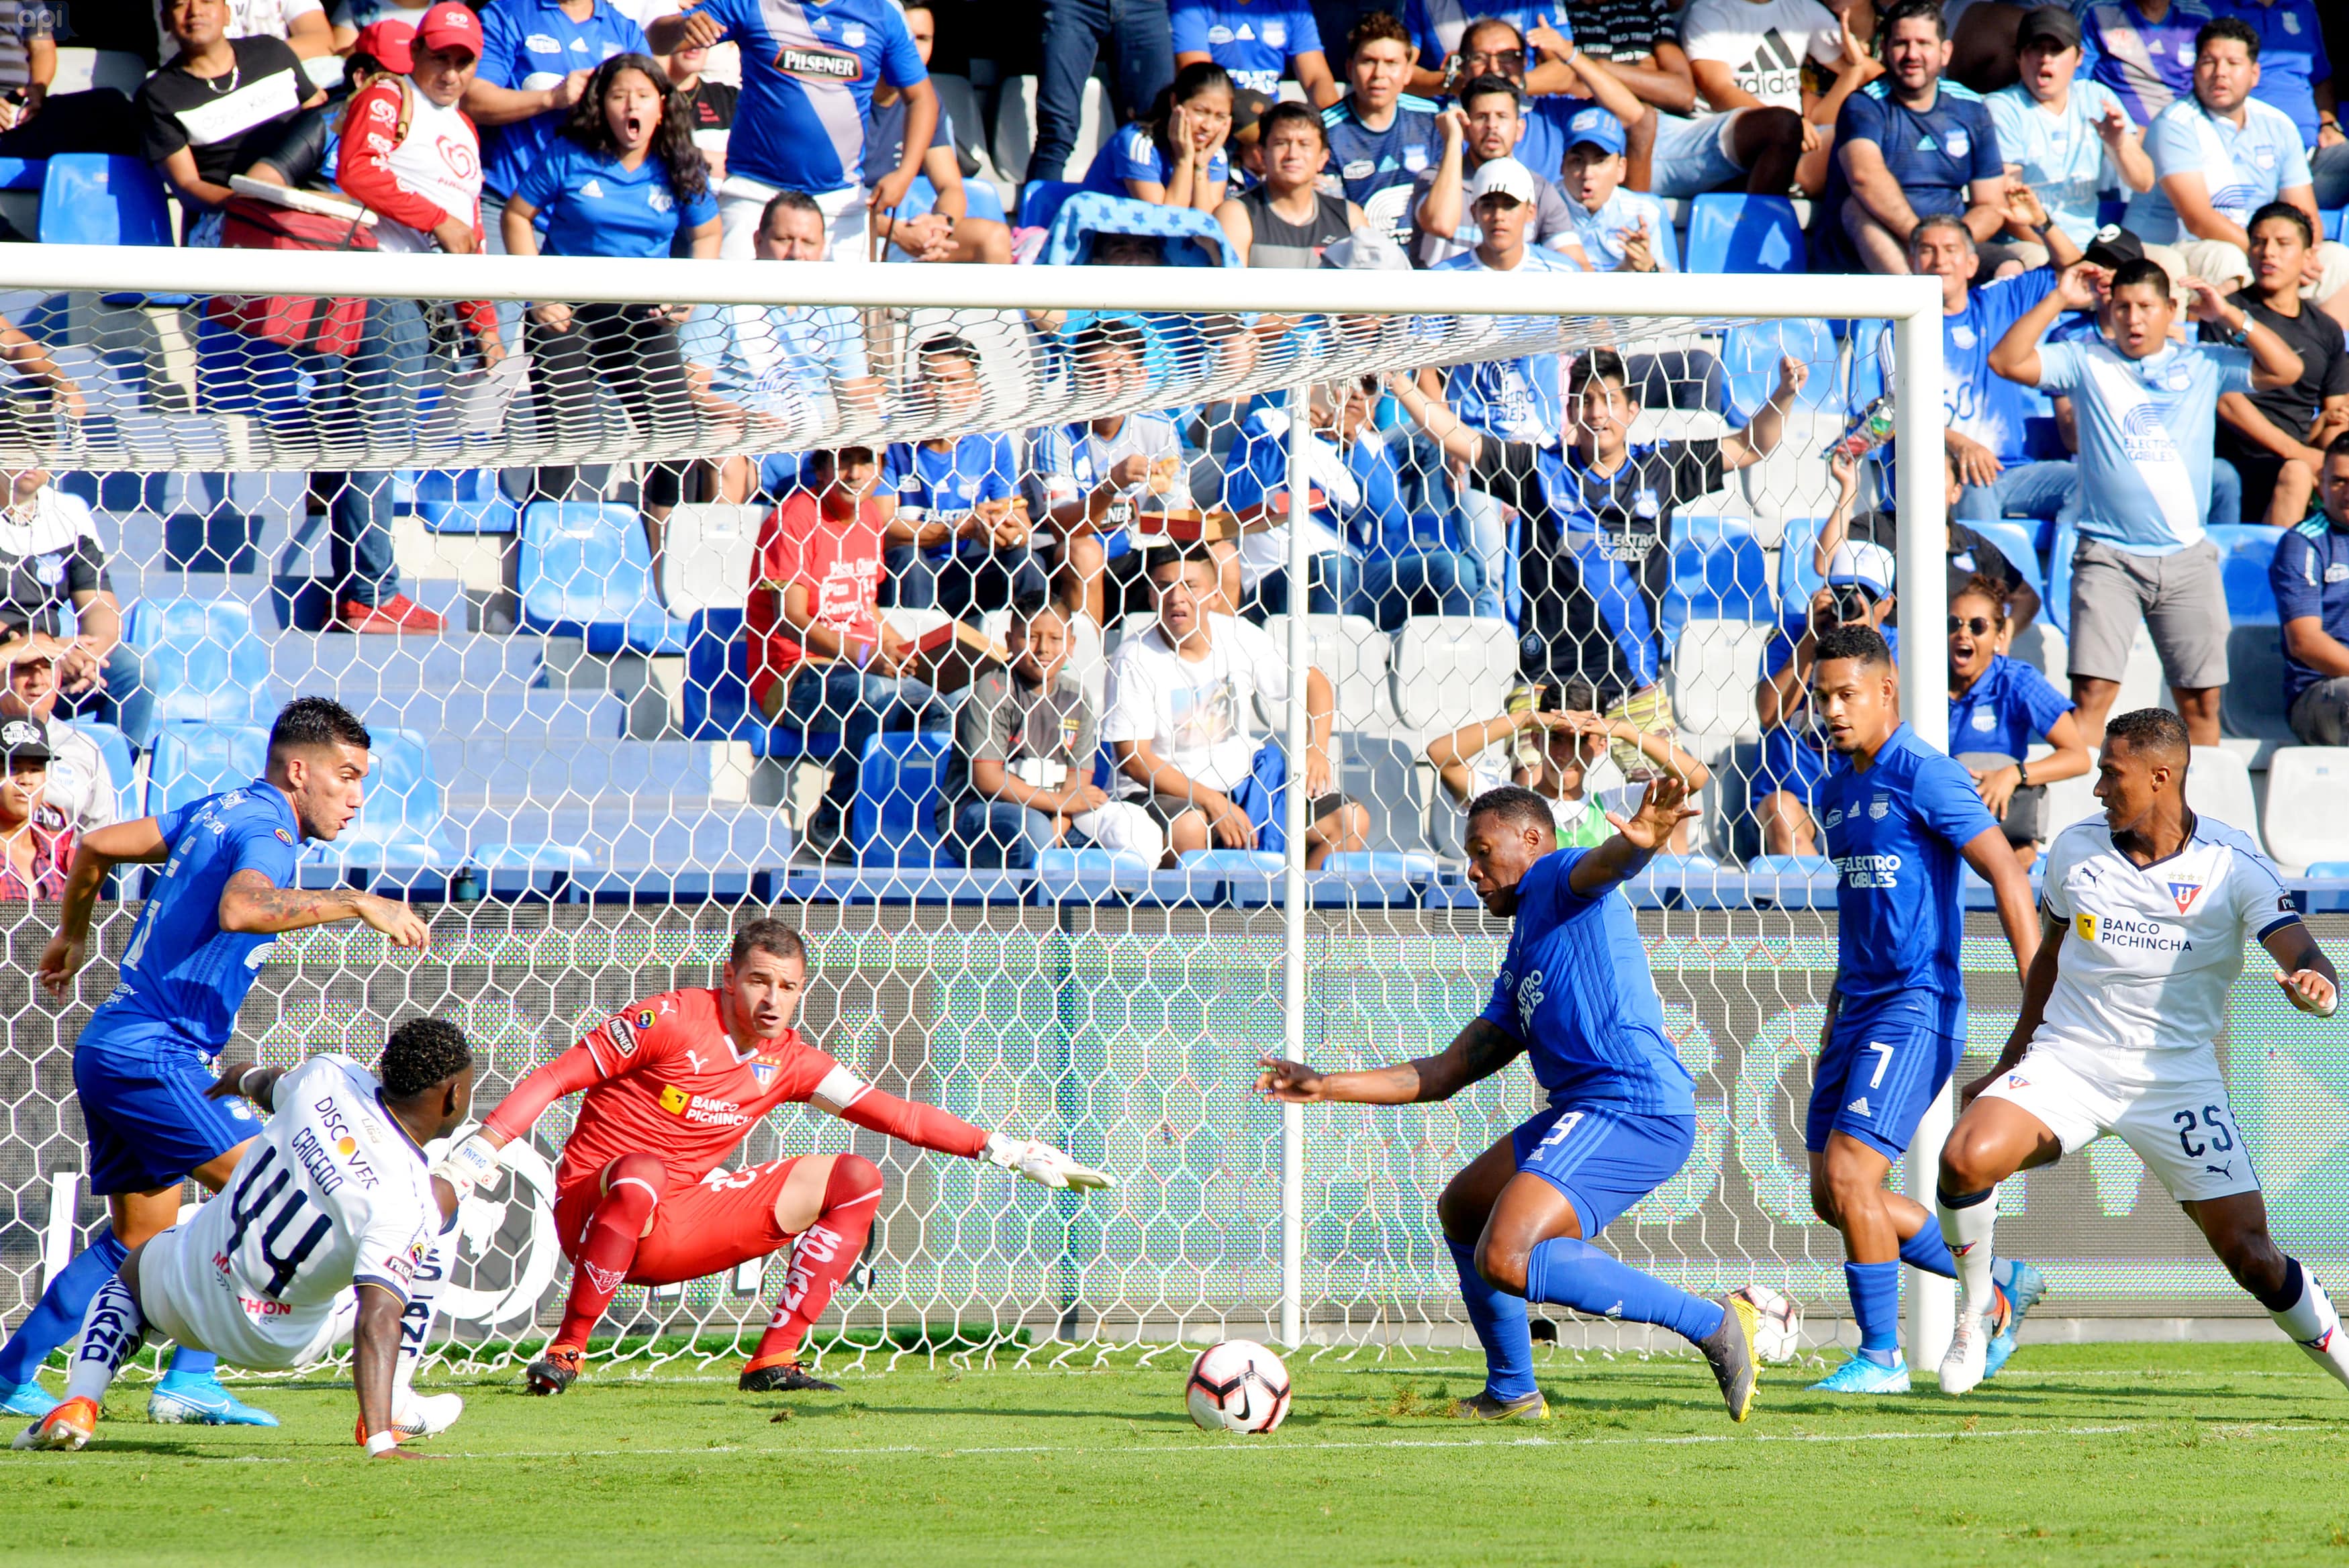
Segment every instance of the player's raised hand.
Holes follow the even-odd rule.
[[[1256,1086],[1257,1092],[1266,1098],[1288,1103],[1315,1103],[1322,1099],[1322,1074],[1302,1063],[1268,1056],[1260,1058],[1260,1068]]]
[[[999,1133],[990,1133],[983,1155],[988,1161],[1048,1188],[1086,1190],[1109,1188],[1116,1183],[1108,1173],[1078,1164],[1068,1153],[1038,1140],[1011,1140]]]
[[[2339,999],[2337,986],[2324,975],[2314,970],[2304,968],[2288,975],[2280,969],[2275,976],[2287,999],[2301,1011],[2321,1017],[2331,1017],[2336,1010]]]
[[[1690,792],[1687,781],[1677,774],[1666,773],[1651,783],[1638,810],[1621,824],[1619,834],[1637,849],[1652,853],[1666,847],[1681,824],[1702,815],[1701,810],[1685,804]]]
[[[77,939],[61,933],[53,937],[44,951],[36,971],[39,983],[53,999],[62,1000],[69,994],[74,977],[87,962],[88,941],[86,937]]]
[[[429,945],[429,933],[427,923],[406,903],[377,895],[357,894],[356,913],[366,924],[381,933],[396,946],[421,951]]]

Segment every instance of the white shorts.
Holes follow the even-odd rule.
[[[195,1218],[150,1239],[140,1257],[139,1305],[154,1328],[178,1344],[212,1352],[233,1366],[256,1370],[291,1370],[322,1362],[352,1333],[357,1313],[356,1295],[347,1289],[328,1304],[297,1305],[262,1299],[242,1288],[227,1270],[214,1265],[215,1245],[202,1233],[202,1216],[227,1204],[207,1204]]]
[[[740,175],[730,175],[716,187],[721,227],[720,260],[755,260],[755,242],[761,219],[769,201],[778,193],[780,189]],[[866,192],[860,185],[812,197],[827,223],[827,260],[838,263],[866,261]]]
[[[2147,1085],[2118,1085],[2098,1080],[2047,1051],[2033,1047],[2018,1066],[1984,1090],[1982,1098],[2009,1100],[2038,1119],[2058,1138],[2067,1156],[2106,1134],[2119,1137],[2147,1165],[2178,1202],[2203,1201],[2259,1190],[2259,1183],[2231,1110],[2223,1081],[2215,1072]]]

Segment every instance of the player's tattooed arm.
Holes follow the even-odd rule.
[[[1997,1060],[1987,1073],[1964,1085],[1960,1093],[1960,1111],[1963,1111],[1993,1080],[2020,1063],[2038,1028],[2057,980],[2061,948],[2068,931],[2068,922],[2044,909],[2036,950],[2024,979],[2023,1004],[2015,1025]]]
[[[429,944],[429,927],[406,903],[348,889],[309,890],[277,887],[262,871],[248,868],[233,874],[223,890],[217,911],[222,931],[257,934],[275,934],[357,918],[388,937],[395,946],[421,949]]]
[[[1302,1103],[1402,1104],[1445,1099],[1507,1066],[1526,1049],[1522,1041],[1483,1018],[1473,1020],[1441,1054],[1391,1066],[1352,1072],[1321,1073],[1301,1063],[1268,1057],[1261,1059],[1257,1091],[1272,1099]]]

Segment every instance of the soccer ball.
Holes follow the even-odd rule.
[[[1793,1361],[1800,1350],[1802,1318],[1799,1305],[1765,1285],[1749,1284],[1732,1294],[1754,1305],[1756,1315],[1754,1344],[1757,1352],[1765,1362],[1782,1364]]]
[[[1261,1345],[1247,1340],[1230,1340],[1207,1347],[1193,1363],[1185,1390],[1186,1403],[1194,1422],[1203,1429],[1247,1433],[1269,1433],[1280,1425],[1290,1408],[1290,1381],[1280,1357]]]

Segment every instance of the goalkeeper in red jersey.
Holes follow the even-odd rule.
[[[557,1168],[556,1232],[575,1272],[563,1322],[527,1375],[532,1393],[560,1394],[579,1376],[592,1330],[622,1284],[663,1285],[712,1274],[791,1246],[792,1263],[772,1318],[739,1379],[744,1391],[835,1389],[805,1371],[799,1357],[806,1335],[864,1248],[883,1188],[881,1170],[857,1153],[809,1155],[729,1171],[719,1166],[768,1110],[786,1103],[809,1103],[855,1125],[945,1153],[988,1160],[1050,1188],[1105,1188],[1112,1181],[1048,1145],[983,1130],[934,1107],[904,1101],[875,1088],[802,1038],[792,1026],[808,979],[802,940],[781,922],[761,918],[738,931],[719,987],[680,989],[630,1006],[516,1085],[476,1131],[435,1168],[462,1191],[493,1175],[502,1146],[522,1137],[556,1099],[586,1091]]]

